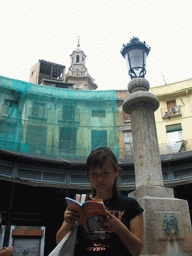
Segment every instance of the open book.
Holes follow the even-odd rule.
[[[79,214],[79,218],[76,220],[80,223],[79,224],[83,225],[86,230],[90,233],[93,233],[101,230],[103,228],[102,227],[98,220],[98,216],[96,215],[101,215],[105,218],[107,214],[106,213],[103,201],[101,200],[95,200],[87,201],[82,204],[81,204],[75,200],[68,197],[64,198],[66,199],[67,203],[71,209],[78,212]]]

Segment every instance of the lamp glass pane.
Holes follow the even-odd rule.
[[[144,62],[143,66],[145,69],[147,57],[147,53],[145,51],[144,53]]]
[[[142,68],[143,66],[143,50],[141,49],[134,49],[130,51],[129,54],[131,64],[131,68]]]
[[[129,62],[128,51],[125,55],[125,58],[127,65],[129,71],[131,67],[130,68]]]

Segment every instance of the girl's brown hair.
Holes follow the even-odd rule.
[[[89,178],[89,171],[99,167],[101,169],[104,163],[107,159],[110,160],[115,172],[120,172],[121,168],[120,169],[119,164],[114,154],[110,148],[106,147],[100,147],[98,148],[97,148],[91,152],[87,159],[86,166],[87,175]],[[113,187],[113,194],[118,195],[119,193],[119,191],[117,185],[117,178],[116,176],[115,181]],[[93,189],[92,194],[95,198],[96,195],[96,191],[97,190]]]

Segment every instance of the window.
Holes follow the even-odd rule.
[[[176,102],[177,101],[173,100],[171,101],[166,102],[167,106],[167,111],[169,115],[172,115],[171,107],[172,108],[176,106]]]
[[[71,105],[65,105],[64,103],[63,108],[63,120],[66,121],[70,121],[75,119],[75,107]]]
[[[10,114],[12,109],[17,106],[17,102],[13,100],[7,99],[5,99],[4,104],[4,113],[5,115],[9,115]]]
[[[18,128],[16,122],[10,122],[0,121],[0,147],[6,149],[10,150],[14,150],[15,145],[16,135]]]
[[[91,149],[93,150],[97,148],[97,147],[106,146],[107,146],[107,130],[92,130],[91,133]]]
[[[181,149],[182,141],[184,140],[183,135],[181,124],[176,124],[174,125],[166,126],[167,138],[168,142],[168,146],[171,150],[172,153],[176,153]]]
[[[106,117],[106,111],[104,110],[92,110],[92,117]]]
[[[130,115],[123,111],[123,122],[131,122],[131,118]]]
[[[161,110],[162,116],[163,119],[168,118],[170,119],[171,117],[180,115],[181,117],[180,106],[176,105],[176,100],[171,100],[173,101],[167,101],[166,103],[167,107],[166,108],[162,108]]]
[[[124,150],[124,155],[125,159],[127,157],[132,157],[133,155],[133,147],[132,136],[132,132],[130,131],[124,131],[123,134]]]
[[[56,65],[53,65],[52,68],[52,78],[61,79],[62,79],[63,75],[63,69],[60,67]]]
[[[79,55],[77,55],[76,58],[76,63],[79,63]]]
[[[45,104],[40,102],[34,102],[32,107],[31,112],[29,116],[35,118],[44,118],[45,116]]]
[[[42,126],[28,125],[27,128],[26,136],[26,140],[25,143],[28,144],[29,148],[29,152],[33,154],[38,154],[45,155],[46,153],[46,144],[47,132],[47,128]]]
[[[69,153],[75,153],[76,149],[76,132],[77,134],[76,128],[72,127],[60,127],[59,145],[60,152]]]
[[[63,78],[64,66],[59,65],[47,62],[43,61],[45,62],[41,62],[40,71],[40,80],[44,78],[49,79],[53,78],[57,79],[61,79]]]
[[[178,131],[182,131],[182,129],[181,124],[174,124],[176,125],[172,125],[166,126],[166,132],[168,133]]]

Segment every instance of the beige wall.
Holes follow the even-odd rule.
[[[39,66],[39,62],[37,63],[31,68],[30,73],[29,82],[31,83],[38,84],[38,78]]]
[[[181,124],[184,138],[187,142],[186,150],[192,150],[192,134],[191,130],[192,126],[192,79],[187,80],[167,85],[156,87],[150,88],[150,92],[157,96],[158,100],[159,98],[160,105],[159,109],[155,112],[155,116],[157,131],[158,140],[160,145],[168,143],[167,142],[166,126],[171,125],[177,124]],[[175,115],[165,118],[164,114],[167,109],[166,102],[175,100],[176,104],[179,108],[179,114]]]

